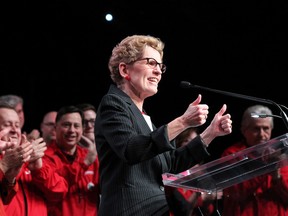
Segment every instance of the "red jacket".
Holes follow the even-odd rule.
[[[14,197],[18,190],[18,183],[16,180],[16,184],[12,186],[10,185],[9,185],[4,176],[4,174],[0,168],[0,214],[1,216],[5,216],[6,215],[3,204],[8,204],[12,199]]]
[[[43,192],[38,189],[32,181],[32,176],[30,170],[24,165],[22,169],[17,178],[17,180],[19,184],[19,189],[14,197],[8,205],[4,205],[4,210],[5,208],[6,215],[11,216],[9,215],[30,216],[47,216],[47,204]]]
[[[222,216],[270,216],[274,215],[281,216],[288,216],[288,166],[285,166],[280,169],[281,178],[277,180],[272,180],[272,176],[270,174],[262,175],[257,177],[232,186],[223,190],[223,211]],[[237,152],[246,148],[244,143],[239,142],[230,147],[225,150],[222,156],[225,156]]]
[[[79,146],[76,148],[75,158],[70,157],[64,153],[54,143],[49,145],[43,158],[43,167],[39,170],[33,171],[33,179],[45,194],[48,201],[49,199],[49,215],[58,216],[83,215],[88,216],[97,215],[100,200],[99,179],[99,175],[98,171],[99,165],[98,157],[94,163],[89,166],[84,165],[84,159],[88,151]]]

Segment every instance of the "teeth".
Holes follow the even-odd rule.
[[[154,78],[149,78],[149,81],[157,82],[158,80]]]

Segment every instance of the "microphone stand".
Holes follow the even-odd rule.
[[[259,102],[273,105],[277,107],[280,111],[280,115],[287,129],[288,129],[288,119],[286,114],[283,110],[279,104],[271,100],[254,97],[246,95],[229,92],[213,89],[207,87],[203,87],[198,85],[194,85],[189,82],[185,81],[182,81],[180,85],[184,88],[195,88],[204,90],[225,95],[234,97],[248,100],[255,101]]]

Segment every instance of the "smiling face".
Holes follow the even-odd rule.
[[[19,145],[19,144],[21,140],[21,126],[18,114],[17,113],[14,109],[4,108],[0,108],[0,129],[1,131],[7,128],[10,128],[10,131],[6,135],[2,137],[2,140],[7,141],[11,140]]]
[[[63,115],[60,120],[56,123],[56,142],[59,148],[60,148],[67,153],[73,155],[76,149],[77,144],[80,140],[83,132],[82,119],[79,113],[78,112],[74,112],[72,113],[68,113]]]
[[[160,67],[157,63],[155,67],[149,64],[149,62],[144,58],[151,58],[155,59],[159,63],[163,63],[159,52],[151,47],[150,46],[146,46],[143,53],[141,60],[137,60],[130,64],[126,64],[124,63],[120,64],[120,72],[123,77],[128,76],[130,77],[130,80],[125,80],[123,86],[124,84],[124,90],[130,97],[134,98],[136,97],[142,100],[153,95],[157,93],[158,89],[158,84],[160,81],[162,76],[162,72]]]

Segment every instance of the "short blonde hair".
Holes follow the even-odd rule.
[[[161,59],[163,58],[163,54],[164,44],[160,39],[149,35],[132,35],[134,36],[129,36],[125,38],[113,48],[111,56],[109,60],[108,66],[110,73],[111,78],[113,82],[117,84],[121,83],[123,78],[120,76],[119,69],[119,64],[122,62],[128,64],[134,61],[143,57],[143,53],[146,46],[150,46],[156,50],[160,53]]]

